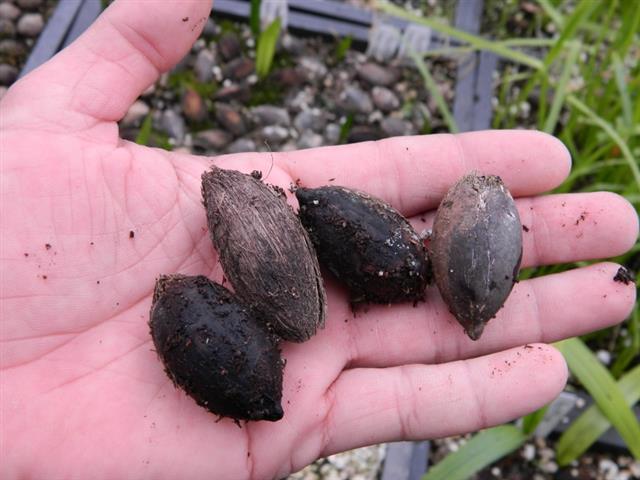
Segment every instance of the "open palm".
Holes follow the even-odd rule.
[[[634,302],[635,288],[611,281],[618,266],[606,263],[517,284],[504,309],[490,322],[480,342],[468,340],[432,287],[420,305],[374,306],[353,316],[344,290],[327,280],[329,310],[326,328],[305,344],[284,344],[285,372],[282,422],[253,422],[239,428],[227,419],[220,421],[173,387],[152,349],[147,322],[155,278],[162,273],[204,274],[220,282],[222,273],[209,238],[200,195],[200,175],[213,161],[142,147],[119,140],[117,122],[140,92],[182,57],[199,33],[211,6],[202,1],[116,2],[79,41],[11,88],[1,102],[1,306],[0,462],[4,478],[267,478],[283,476],[324,455],[366,444],[400,439],[427,438],[474,430],[513,419],[550,401],[564,387],[567,367],[554,348],[531,342],[548,342],[611,325],[625,318]],[[412,219],[417,228],[428,226],[441,196],[456,179],[470,169],[501,175],[516,197],[525,226],[523,265],[528,266],[614,256],[631,247],[638,229],[636,213],[622,198],[608,193],[534,197],[562,182],[571,164],[565,148],[554,138],[533,132],[513,131],[389,139],[381,142],[276,154],[268,181],[285,187],[298,180],[307,187],[331,183],[360,188],[387,200]],[[217,166],[245,171],[270,169],[271,156],[242,154],[213,159]]]

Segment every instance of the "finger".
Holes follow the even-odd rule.
[[[505,305],[487,325],[480,340],[471,341],[453,317],[434,288],[429,291],[426,302],[414,309],[409,305],[396,306],[393,310],[385,308],[371,308],[367,315],[362,315],[345,324],[332,323],[326,328],[343,330],[336,338],[343,338],[351,366],[379,367],[412,363],[437,363],[474,357],[532,342],[548,343],[583,334],[619,323],[629,315],[635,304],[635,285],[613,281],[620,265],[605,263],[533,279],[516,284]]]
[[[536,266],[612,257],[622,254],[633,246],[638,236],[638,216],[634,208],[624,197],[608,192],[595,192],[593,193],[553,195],[516,199],[516,202],[523,228],[523,267]],[[432,226],[435,213],[431,213],[410,219],[417,232]]]
[[[302,185],[309,187],[332,184],[361,189],[390,203],[405,215],[412,215],[436,207],[450,186],[466,172],[473,170],[501,176],[514,195],[521,196],[534,195],[553,188],[563,181],[570,169],[570,156],[565,146],[554,137],[535,131],[514,130],[475,132],[453,135],[446,134],[392,138],[379,141],[274,154],[278,163],[289,172],[293,179],[299,179]],[[243,154],[243,158],[263,158],[266,163],[269,159],[267,154]]]
[[[76,112],[99,120],[116,121],[123,117],[129,107],[141,92],[156,80],[160,73],[168,70],[184,56],[198,36],[208,17],[212,1],[202,0],[183,0],[179,2],[162,0],[122,1],[114,2],[79,39],[52,59],[17,83],[5,101],[21,102],[22,111],[27,102],[38,107],[39,111],[55,115],[59,110]]]
[[[528,345],[522,347],[471,360],[461,361],[438,366],[412,365],[382,369],[354,369],[343,372],[329,392],[330,412],[327,420],[326,433],[327,443],[322,456],[370,444],[401,440],[412,440],[443,437],[481,429],[515,419],[548,403],[559,394],[566,382],[567,370],[563,357],[552,347],[544,345]]]

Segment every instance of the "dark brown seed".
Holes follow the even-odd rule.
[[[281,404],[283,364],[275,340],[261,323],[226,289],[202,276],[169,275],[160,277],[156,284],[151,312],[150,327],[155,348],[165,367],[166,372],[176,386],[181,388],[200,405],[215,414],[239,420],[279,420],[283,415]]]
[[[268,321],[275,332],[283,339],[298,342],[306,341],[324,324],[326,301],[317,259],[310,240],[296,215],[286,202],[283,190],[271,188],[252,176],[237,171],[215,168],[202,176],[203,195],[212,241],[219,254],[224,271],[239,298],[256,312],[257,317]]]
[[[385,303],[422,300],[429,277],[429,264],[423,243],[406,219],[389,205],[364,193],[337,186],[327,186],[315,189],[297,188],[296,193],[300,206],[299,215],[313,242],[321,263],[350,288],[353,302],[366,302]]]
[[[486,324],[504,304],[516,281],[522,254],[522,228],[517,210],[513,199],[499,177],[470,174],[464,177],[449,190],[437,210],[429,249],[435,280],[442,296],[451,311],[471,339],[478,340]]]

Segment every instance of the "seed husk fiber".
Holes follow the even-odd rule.
[[[201,276],[168,275],[158,278],[155,289],[149,325],[155,348],[169,377],[201,406],[215,414],[239,420],[279,420],[283,415],[281,404],[283,363],[275,340],[262,323],[225,288]]]
[[[472,340],[480,338],[486,323],[495,316],[508,297],[516,281],[522,255],[522,227],[514,200],[498,176],[470,174],[460,179],[446,194],[437,210],[429,250],[435,281],[446,304]]]
[[[338,186],[327,186],[318,188],[297,188],[296,193],[300,206],[299,215],[313,242],[320,260],[335,276],[346,284],[352,294],[352,302],[388,303],[419,300],[423,298],[425,289],[429,279],[429,264],[424,244],[406,219],[388,204],[365,193]]]
[[[267,320],[274,332],[284,339],[296,342],[306,341],[324,324],[326,305],[326,299],[317,259],[311,241],[291,207],[287,204],[282,191],[268,186],[254,176],[215,167],[202,175],[202,191],[212,241],[219,254],[223,270],[241,301],[255,311],[258,318]]]

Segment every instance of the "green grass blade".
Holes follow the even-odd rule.
[[[581,414],[562,435],[559,439],[556,447],[557,461],[562,466],[569,464],[583,453],[603,434],[610,428],[611,424],[607,418],[601,412],[596,405],[592,405]],[[640,364],[621,378],[617,384],[628,406],[632,406],[640,400]]]
[[[519,51],[510,49],[499,42],[495,42],[473,34],[463,31],[429,18],[424,18],[411,13],[401,8],[384,1],[376,0],[374,5],[387,13],[426,26],[445,35],[461,40],[470,44],[476,49],[490,51],[501,57],[508,59],[514,62],[523,64],[540,71],[543,67],[542,62],[536,58]]]
[[[563,27],[565,20],[561,13],[553,6],[549,0],[537,0],[539,5],[541,6],[544,11],[558,27]]]
[[[423,476],[421,480],[465,480],[483,468],[517,449],[526,441],[527,437],[521,430],[512,425],[502,425],[481,432],[477,434],[455,452],[450,454],[440,462],[430,469],[428,473]]]
[[[576,63],[580,52],[581,44],[579,41],[569,43],[569,50],[567,56],[558,84],[556,85],[555,92],[551,108],[544,124],[543,130],[547,133],[553,133],[556,127],[562,106],[564,103],[567,92],[567,87],[571,74]]]
[[[343,61],[345,57],[347,52],[351,47],[353,38],[349,35],[341,39],[337,46],[336,51],[336,59],[338,62]]]
[[[634,360],[636,356],[640,355],[640,308],[635,308],[632,316],[628,323],[628,330],[631,343],[621,352],[611,368],[611,372],[614,377],[620,377],[630,363]],[[632,203],[637,203],[640,199],[640,195],[627,195],[626,199]],[[640,249],[640,244],[636,244],[636,249]]]
[[[627,1],[625,5],[626,9],[621,15],[622,25],[618,30],[618,35],[612,47],[612,51],[618,52],[623,58],[626,54],[628,49],[634,40],[640,30],[640,9],[639,9],[636,1]]]
[[[548,409],[548,405],[547,405],[523,417],[522,430],[524,434],[528,435],[532,434],[543,419]]]
[[[259,36],[261,28],[260,23],[260,12],[261,0],[251,0],[250,7],[250,17],[249,19],[250,27],[255,39]]]
[[[578,338],[573,338],[558,343],[557,346],[564,356],[572,372],[592,396],[600,410],[617,430],[634,457],[640,460],[640,425],[628,404],[623,393],[610,373],[598,360],[585,344]]]
[[[544,65],[547,67],[553,63],[557,57],[565,47],[566,42],[570,40],[581,26],[586,22],[595,9],[599,7],[599,2],[595,2],[592,0],[581,0],[567,20],[556,43],[547,54],[544,60]]]
[[[145,118],[135,139],[135,143],[145,146],[148,145],[152,130],[152,117],[150,112]]]
[[[345,143],[351,131],[353,125],[354,119],[354,115],[349,113],[340,127],[340,131],[338,143],[341,144]]]
[[[623,116],[626,126],[631,129],[633,125],[633,116],[631,100],[627,86],[625,77],[626,77],[624,65],[618,53],[613,51],[612,58],[612,62],[614,69],[616,84],[622,106]]]
[[[276,18],[268,27],[264,29],[260,35],[256,55],[256,72],[260,78],[264,78],[270,71],[274,56],[277,42],[280,32],[281,27],[279,18]]]
[[[459,129],[456,122],[447,105],[446,101],[442,95],[435,81],[430,73],[429,74],[428,68],[423,60],[412,51],[410,55],[415,63],[425,83],[425,85],[430,94],[433,98],[448,128],[451,133],[458,133]]]
[[[611,124],[597,114],[581,101],[573,95],[570,95],[566,97],[568,103],[577,109],[598,126],[617,144],[633,175],[638,188],[640,188],[640,168],[637,161],[626,143]]]

